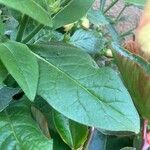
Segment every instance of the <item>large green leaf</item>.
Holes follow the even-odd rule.
[[[69,46],[57,43],[52,45],[52,43],[48,46],[44,45],[39,46],[34,45],[29,47],[38,55],[40,69],[40,73],[38,89],[38,94],[46,100],[51,106],[64,115],[71,119],[76,121],[87,125],[96,127],[107,130],[120,131],[132,131],[138,133],[139,131],[139,118],[131,99],[126,89],[122,83],[119,77],[112,69],[108,68],[103,68],[99,69],[97,65],[89,55],[79,49]]]
[[[114,42],[113,46],[115,57],[119,68],[122,74],[122,76],[129,91],[135,104],[138,109],[140,114],[145,118],[149,119],[150,121],[150,108],[149,110],[150,102],[150,92],[149,94],[150,88],[150,64],[138,55],[135,55],[127,51],[115,43]]]
[[[53,113],[53,117],[55,125],[55,126],[57,130],[64,142],[68,144],[71,149],[77,149],[81,147],[87,139],[88,133],[88,127],[85,126],[71,120],[67,118],[61,114],[55,111]]]
[[[0,60],[0,84],[2,84],[2,83],[6,78],[8,74],[7,70],[6,69]]]
[[[136,5],[137,6],[141,6],[139,7],[146,5],[144,4],[148,1],[146,0],[123,0],[126,2],[124,3],[131,4]]]
[[[9,41],[8,42],[2,43],[0,45],[0,58],[3,63],[7,69],[8,71],[18,83],[23,90],[26,94],[30,100],[34,100],[36,93],[38,81],[38,76],[39,76],[37,59],[36,58],[26,45],[15,42]]]
[[[30,109],[30,105],[28,101],[24,99],[20,102],[17,102],[12,104],[8,107],[4,111],[0,113],[0,133],[1,131],[0,138],[0,149],[7,150],[30,150],[43,150],[41,149],[48,150],[52,150],[52,141],[44,136],[39,128],[33,119],[32,120]]]
[[[0,3],[12,8],[21,12],[22,13],[27,15],[34,19],[42,24],[49,26],[51,26],[52,25],[51,18],[43,7],[38,3],[33,0],[0,0]]]
[[[0,89],[0,112],[6,108],[9,104],[12,99],[13,96],[19,92],[19,89],[17,89],[5,86],[1,86]]]
[[[54,27],[55,29],[70,23],[72,23],[79,20],[81,18],[85,15],[88,10],[92,5],[94,1],[95,0],[71,0],[62,10],[55,15],[53,19]]]

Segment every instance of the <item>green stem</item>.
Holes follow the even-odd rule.
[[[134,29],[131,29],[128,31],[120,35],[120,38],[122,38],[129,35],[133,34],[133,31],[137,28],[132,28]]]
[[[89,132],[89,134],[87,140],[84,144],[82,150],[88,150],[91,140],[92,140],[95,129],[96,128],[92,127]]]
[[[120,18],[120,17],[124,11],[126,9],[127,5],[125,5],[120,12],[116,18],[116,23]]]
[[[23,17],[22,17],[20,25],[18,31],[16,38],[16,41],[20,42],[21,41],[26,27],[28,20],[28,16],[27,15],[23,15]]]
[[[100,0],[100,9],[102,13],[104,10],[105,5],[106,1],[107,0]]]
[[[41,24],[38,25],[38,26],[33,29],[34,30],[21,41],[24,43],[28,43],[40,30],[45,26]]]
[[[107,13],[119,0],[115,0],[105,9],[104,13]]]

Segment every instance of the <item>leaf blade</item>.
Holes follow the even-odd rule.
[[[81,18],[85,15],[88,10],[92,5],[94,2],[94,0],[84,0],[86,1],[80,0],[73,0],[71,1],[70,1],[68,5],[65,7],[59,12],[54,16],[53,20],[54,28],[56,29],[64,25],[72,23],[79,20]],[[79,11],[78,12],[78,13],[75,12]],[[82,10],[81,8],[82,6]]]
[[[39,72],[38,71],[38,64],[36,59],[35,56],[34,56],[26,45],[15,42],[9,41],[1,44],[0,45],[0,58],[6,68],[13,77],[15,79],[26,94],[30,100],[34,100],[36,93],[38,81]]]
[[[5,149],[3,150],[12,149],[10,150],[17,149],[24,149],[26,150],[31,149],[36,150],[37,148],[40,149],[45,148],[43,149],[49,150],[51,149],[52,150],[52,141],[44,136],[41,132],[36,124],[32,118],[30,112],[30,105],[28,101],[24,99],[20,102],[17,102],[12,104],[4,111],[0,113],[1,120],[0,121],[0,128],[1,132],[0,137],[0,149]],[[30,138],[31,141],[29,141],[29,136],[33,138]]]
[[[20,0],[22,1],[18,0],[0,0],[0,3],[7,6],[19,11],[22,13],[27,15],[31,17],[37,21],[43,24],[51,27],[52,25],[51,18],[46,11],[47,10],[45,10],[36,2],[32,0]],[[38,9],[38,14],[37,12]]]
[[[51,46],[45,46],[41,45],[37,46],[30,46],[30,49],[38,55],[40,67],[40,74],[38,90],[38,94],[43,98],[54,108],[59,112],[71,119],[78,122],[86,125],[104,129],[117,131],[120,130],[127,131],[139,132],[139,118],[128,93],[118,76],[115,72],[108,68],[99,69],[98,67],[89,55],[76,48],[68,46],[63,46],[58,44],[51,44]],[[127,108],[130,107],[132,111],[128,112],[125,108]],[[99,119],[104,120],[100,123]],[[63,103],[59,104],[63,99]],[[112,122],[111,126],[109,122]],[[51,91],[51,94],[48,92]]]

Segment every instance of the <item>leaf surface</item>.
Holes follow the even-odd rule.
[[[36,53],[39,60],[40,68],[40,75],[38,89],[38,94],[43,98],[54,108],[59,112],[71,119],[83,124],[103,129],[117,131],[128,131],[139,132],[139,118],[137,113],[132,102],[131,98],[126,89],[122,83],[119,77],[112,69],[108,68],[103,68],[99,69],[97,65],[89,55],[82,51],[76,48],[58,43],[53,45],[51,42],[50,46],[38,45],[30,46],[34,53]],[[130,110],[126,109],[130,107]]]
[[[52,150],[52,140],[49,139],[44,136],[35,122],[32,118],[31,116],[30,107],[29,101],[28,101],[25,99],[24,98],[21,102],[17,102],[12,104],[8,107],[4,111],[0,113],[0,132],[1,130],[0,139],[0,149],[7,150],[21,150],[19,149],[27,150],[31,149],[32,150],[42,149],[47,150]]]
[[[71,0],[64,8],[57,13],[53,19],[54,29],[55,27],[55,29],[65,25],[68,24],[72,23],[79,20],[80,19],[86,14],[88,10],[92,5],[94,2],[94,0]]]
[[[117,64],[122,75],[124,81],[128,90],[129,91],[136,106],[139,111],[140,114],[145,118],[150,119],[150,111],[149,107],[150,103],[149,97],[150,99],[150,92],[149,94],[150,88],[150,64],[141,57],[137,55],[131,53],[121,47],[115,43],[112,44]]]
[[[19,11],[24,14],[25,14],[29,16],[42,24],[49,26],[53,25],[52,24],[51,18],[48,14],[46,10],[44,9],[43,8],[40,4],[33,0],[0,0],[0,3],[7,6]]]
[[[5,86],[1,86],[0,89],[0,112],[6,108],[9,104],[12,99],[13,96],[19,92],[19,89],[9,87]]]
[[[1,43],[0,46],[0,58],[3,63],[8,71],[18,83],[30,100],[34,100],[34,98],[36,94],[37,87],[39,74],[38,65],[37,59],[36,58],[26,45],[19,43],[11,41],[7,41],[9,42]]]
[[[81,147],[87,139],[88,133],[88,127],[85,126],[71,120],[67,118],[61,114],[55,111],[53,111],[53,118],[55,125],[56,128],[58,132],[66,144],[67,143],[70,147],[72,149],[77,149]]]

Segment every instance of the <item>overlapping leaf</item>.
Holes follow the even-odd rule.
[[[34,98],[36,94],[37,87],[39,74],[38,67],[37,59],[36,58],[28,48],[26,45],[15,42],[9,41],[8,42],[2,43],[0,45],[0,58],[3,63],[7,69],[8,71],[18,83],[23,90],[26,94],[30,100],[34,100]]]
[[[60,12],[59,11],[57,15],[56,13],[56,15],[53,19],[54,27],[55,29],[67,24],[72,23],[79,20],[79,19],[85,15],[88,10],[92,5],[94,2],[94,0],[71,0]]]
[[[150,119],[150,108],[149,110],[150,102],[150,92],[149,94],[150,88],[150,64],[142,58],[141,57],[130,53],[114,43],[113,46],[114,51],[118,66],[121,72],[126,85],[132,97],[132,98],[140,113],[144,118]]]
[[[148,0],[125,0],[125,3],[130,4],[137,5],[135,6],[140,6],[141,7],[142,6],[143,7],[147,1]]]
[[[19,89],[9,87],[5,86],[1,86],[0,89],[0,112],[6,108],[9,104],[12,99],[13,96],[19,92]]]
[[[19,11],[24,14],[25,14],[29,16],[42,24],[49,26],[52,26],[51,18],[48,14],[48,13],[45,9],[44,10],[42,6],[40,6],[40,4],[33,0],[0,0],[0,3],[7,6]]]
[[[91,58],[89,55],[76,48],[58,43],[54,44],[51,43],[50,46],[38,46],[34,45],[30,47],[38,56],[40,67],[40,75],[38,89],[38,94],[42,97],[53,107],[64,115],[71,119],[76,121],[87,125],[96,127],[107,130],[120,131],[128,131],[139,132],[139,118],[137,113],[134,107],[131,99],[126,89],[123,85],[118,75],[111,69],[107,68],[103,68],[99,69],[95,62]]]
[[[88,127],[85,126],[71,120],[67,118],[61,114],[55,111],[53,111],[53,118],[55,125],[56,128],[58,132],[66,144],[67,143],[70,147],[72,149],[77,149],[81,147],[87,139],[88,133]]]
[[[12,150],[16,149],[21,150],[30,150],[28,149],[34,150],[41,149],[48,150],[52,150],[52,140],[49,139],[44,136],[37,125],[36,124],[34,120],[32,119],[30,111],[30,105],[27,100],[23,99],[21,102],[17,102],[12,104],[2,112],[0,114],[0,132],[1,130],[0,139],[0,149],[7,150],[9,149]]]

